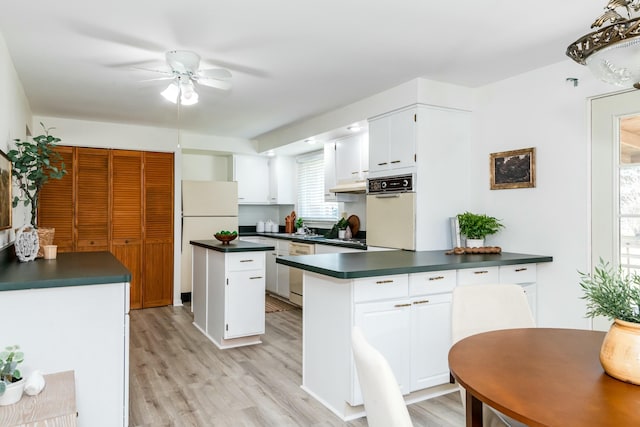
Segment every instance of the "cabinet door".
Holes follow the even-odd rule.
[[[337,182],[347,182],[359,179],[361,179],[360,152],[360,135],[354,135],[336,141],[336,148],[335,152],[336,160],[336,174]]]
[[[77,148],[75,161],[76,185],[76,239],[78,251],[109,251],[109,215],[110,211],[109,194],[109,150],[86,148]]]
[[[412,300],[411,317],[411,392],[449,382],[448,351],[451,345],[451,309],[452,293],[416,297]]]
[[[277,293],[278,271],[276,261],[277,256],[277,252],[274,250],[266,252],[266,290],[273,293]]]
[[[240,156],[238,155],[233,157],[234,166],[233,171],[234,181],[238,182],[238,203],[243,204],[265,204],[269,203],[269,173],[268,158],[259,156]]]
[[[142,195],[142,152],[137,151],[111,150],[111,203],[112,209],[111,232],[111,251],[125,266],[131,273],[130,300],[131,308],[136,309],[142,307],[142,266],[143,262],[142,243],[143,200]]]
[[[384,171],[388,169],[389,143],[389,118],[386,116],[369,121],[369,146],[368,150],[369,154],[369,171],[372,172]]]
[[[142,290],[142,299],[143,307],[151,307],[168,305],[172,303],[173,297],[173,232],[174,180],[174,158],[173,153],[159,153],[145,152],[143,156],[144,170],[144,218],[145,226],[143,251],[145,255]]]
[[[324,172],[324,196],[325,202],[331,202],[336,201],[337,197],[335,193],[328,191],[332,188],[336,186],[336,147],[335,142],[329,142],[324,144],[323,158]]]
[[[52,243],[58,246],[58,252],[70,252],[75,250],[73,230],[74,218],[74,169],[75,165],[72,147],[66,147],[58,146],[55,150],[62,156],[62,160],[67,171],[66,175],[61,180],[50,180],[43,186],[39,196],[38,221],[38,225],[42,227],[55,228],[54,241]]]
[[[410,352],[411,342],[411,300],[400,300],[355,304],[355,325],[360,327],[368,342],[380,352],[388,362],[400,387],[402,394],[409,394],[411,380],[410,374],[411,356]],[[363,403],[359,383],[355,369],[353,369],[351,401],[351,405],[358,405]]]
[[[416,142],[416,109],[411,109],[403,110],[388,116],[389,124],[388,151],[388,155],[389,169],[397,169],[415,166]]]
[[[253,270],[234,272],[229,273],[226,287],[225,298],[225,326],[224,337],[225,339],[262,334],[264,333],[265,317],[265,277],[264,270]]]
[[[269,193],[269,202],[273,204],[296,204],[294,187],[295,179],[295,158],[286,156],[279,156],[270,158],[268,163],[269,167],[269,182],[270,186]]]

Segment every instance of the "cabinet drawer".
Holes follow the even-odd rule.
[[[499,267],[499,271],[500,283],[532,283],[536,282],[536,264],[520,264],[516,265],[507,265]]]
[[[265,265],[264,260],[265,260],[265,256],[264,252],[243,252],[239,253],[227,253],[227,265],[229,271],[242,271],[249,270],[264,269]]]
[[[410,274],[409,277],[409,292],[410,296],[452,292],[456,284],[456,270],[445,270],[443,271],[438,271]]]
[[[354,279],[354,302],[370,301],[393,298],[402,298],[408,296],[408,275],[398,275],[382,276],[358,279]]]
[[[499,269],[498,266],[491,267],[457,270],[457,284],[460,285],[488,284],[495,283],[499,283]]]

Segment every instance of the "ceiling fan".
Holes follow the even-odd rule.
[[[161,93],[163,97],[174,103],[180,102],[181,105],[192,105],[198,102],[198,94],[195,89],[195,85],[201,85],[211,87],[222,90],[229,90],[231,87],[230,79],[232,75],[229,70],[222,68],[216,68],[200,69],[200,56],[195,52],[183,50],[172,50],[165,53],[166,60],[169,70],[146,70],[165,74],[165,76],[153,80],[172,80],[168,87]]]

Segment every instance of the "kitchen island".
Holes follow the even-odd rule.
[[[265,251],[274,250],[274,246],[264,245],[242,241],[233,241],[228,244],[223,244],[216,240],[197,240],[189,242],[192,246],[192,308],[194,315],[194,326],[206,336],[220,349],[224,349],[261,343],[260,336],[265,332]]]
[[[451,344],[451,328],[450,324],[452,292],[455,287],[486,283],[518,283],[524,288],[534,313],[536,309],[536,271],[538,263],[551,262],[553,257],[513,253],[448,255],[441,251],[389,251],[315,255],[277,258],[278,263],[303,270],[303,365],[302,388],[345,421],[365,415],[358,379],[351,352],[351,328],[358,325],[370,343],[383,354],[390,364],[408,404],[454,391],[458,388],[450,382],[447,354]]]
[[[130,273],[110,252],[59,253],[53,260],[40,259],[22,264],[8,254],[13,254],[13,245],[0,252],[0,297],[2,301],[2,314],[7,327],[3,328],[1,347],[18,344],[26,356],[21,368],[23,375],[27,378],[36,368],[46,374],[62,371],[75,371],[78,425],[102,427],[128,426],[129,344],[129,291]]]

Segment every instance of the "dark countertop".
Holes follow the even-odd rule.
[[[50,260],[38,259],[34,261],[22,263],[16,259],[3,263],[0,267],[0,291],[21,290],[60,287],[81,286],[99,284],[130,282],[132,274],[109,252],[75,252],[71,253],[58,253],[56,259]]]
[[[278,257],[275,262],[285,265],[341,279],[347,279],[443,270],[485,267],[504,265],[549,262],[554,259],[550,256],[544,256],[504,252],[500,254],[480,254],[446,255],[444,251],[383,251],[356,253],[325,254]]]
[[[217,240],[194,240],[190,241],[190,244],[208,249],[226,253],[229,252],[242,252],[263,251],[274,250],[275,246],[257,244],[255,243],[243,241],[237,239],[227,244],[223,244]]]
[[[263,237],[288,240],[301,243],[314,244],[316,243],[325,245],[341,247],[357,249],[365,251],[368,249],[364,239],[343,240],[339,239],[330,239],[326,238],[322,235],[307,236],[303,235],[284,233],[271,233],[245,232],[239,237],[259,236]]]

